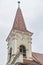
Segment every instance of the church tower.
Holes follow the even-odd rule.
[[[14,23],[9,35],[8,36],[6,40],[8,43],[8,52],[7,65],[24,65],[25,60],[27,62],[28,60],[32,60],[30,61],[34,60],[32,58],[32,48],[31,50],[32,46],[31,48],[32,44],[32,41],[31,43],[33,33],[27,30],[26,27],[24,19],[20,8],[20,1],[18,1],[18,7],[15,18]],[[25,63],[25,65],[26,65],[26,64]]]

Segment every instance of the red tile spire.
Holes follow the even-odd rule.
[[[22,31],[26,31],[26,28],[23,17],[20,7],[20,2],[18,0],[18,7],[15,18],[13,26],[13,31],[14,29]]]

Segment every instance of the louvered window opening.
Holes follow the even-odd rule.
[[[20,48],[20,52],[24,55],[22,56],[26,57],[26,51],[25,46],[21,45]]]

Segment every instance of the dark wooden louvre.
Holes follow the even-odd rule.
[[[21,45],[20,48],[20,53],[21,51],[24,57],[26,56],[26,51],[25,46]]]

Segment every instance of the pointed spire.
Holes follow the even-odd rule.
[[[20,7],[20,1],[18,1],[18,7]]]
[[[13,30],[16,29],[17,30],[26,31],[26,27],[24,21],[24,20],[20,7],[20,2],[18,1],[19,4],[18,7],[15,18],[13,26]]]

